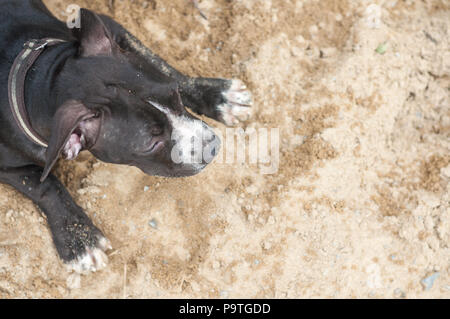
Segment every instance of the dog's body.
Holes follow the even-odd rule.
[[[196,153],[184,139],[199,138],[204,149],[213,145],[212,158],[218,141],[211,128],[185,111],[184,104],[196,112],[230,125],[247,119],[250,113],[250,95],[241,81],[217,79],[190,78],[175,70],[145,47],[121,26],[106,16],[99,16],[85,9],[80,10],[81,30],[71,30],[51,14],[40,0],[1,0],[0,47],[0,182],[11,185],[35,202],[46,216],[59,256],[76,271],[94,271],[105,266],[107,261],[105,251],[111,247],[109,242],[74,201],[64,187],[50,171],[60,155],[73,160],[81,150],[89,150],[94,156],[106,162],[138,166],[149,175],[170,176],[190,176],[199,172],[210,162],[203,159],[195,163],[189,162],[187,154]],[[27,74],[23,93],[28,116],[33,129],[49,143],[47,148],[33,142],[23,133],[13,115],[8,98],[8,75],[16,58],[28,40],[52,38],[64,41],[45,49]],[[177,149],[178,161],[174,161],[172,149]]]

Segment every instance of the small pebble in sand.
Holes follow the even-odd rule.
[[[74,273],[70,275],[69,275],[66,281],[67,288],[71,290],[74,289],[79,289],[81,286],[81,278],[79,274],[78,273]]]
[[[434,272],[434,273],[427,277],[423,279],[422,279],[421,283],[424,288],[424,290],[428,291],[429,290],[432,288],[435,281],[440,275],[440,273],[438,272]]]
[[[144,192],[146,192],[150,189],[149,186],[145,186],[144,188]]]
[[[14,221],[14,216],[13,218],[14,212],[13,210],[8,210],[6,214],[6,217],[11,220]]]
[[[387,49],[387,43],[381,43],[383,44],[379,44],[379,45],[375,50],[377,53],[382,55],[386,53]]]
[[[316,25],[312,25],[309,29],[310,33],[312,34],[316,34],[319,30],[319,29]]]
[[[148,224],[150,224],[148,225],[155,229],[157,229],[158,224],[156,220],[157,219],[153,219],[151,220],[150,220]]]
[[[404,292],[399,288],[398,288],[394,290],[394,297],[397,298],[405,298],[406,296]]]

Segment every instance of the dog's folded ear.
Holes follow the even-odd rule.
[[[68,142],[72,134],[77,128],[81,122],[97,116],[95,111],[88,108],[81,102],[73,100],[69,100],[59,107],[53,118],[52,125],[51,134],[46,153],[46,161],[44,170],[41,179],[41,183],[47,178],[51,170],[57,161],[65,146]]]
[[[72,30],[73,34],[80,43],[80,55],[84,57],[103,55],[109,55],[113,52],[114,42],[110,32],[97,14],[87,9],[82,8],[80,11],[80,29],[75,28]]]

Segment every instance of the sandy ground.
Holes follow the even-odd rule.
[[[280,128],[280,168],[275,175],[261,175],[257,165],[212,164],[200,175],[185,179],[150,178],[134,168],[103,164],[86,153],[76,162],[60,162],[58,173],[77,201],[111,240],[114,247],[108,268],[96,274],[79,277],[69,274],[57,257],[45,221],[32,203],[7,186],[0,186],[0,298],[33,297],[58,298],[196,298],[205,297],[228,298],[254,297],[267,298],[450,298],[450,33],[450,1],[420,1],[242,0],[238,1],[204,0],[198,3],[209,20],[205,21],[187,0],[166,1],[46,0],[49,7],[61,19],[67,4],[74,3],[111,15],[175,67],[193,76],[237,77],[245,81],[255,96],[255,116],[243,127]],[[223,132],[223,125],[208,121]]]

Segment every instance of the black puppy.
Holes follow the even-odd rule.
[[[95,271],[106,266],[107,258],[104,252],[112,247],[109,242],[74,201],[64,187],[50,171],[59,157],[75,159],[81,150],[88,150],[101,161],[136,166],[149,175],[174,177],[191,176],[201,171],[215,155],[220,142],[209,126],[186,111],[185,104],[196,112],[230,125],[249,118],[251,97],[245,86],[238,80],[191,78],[180,73],[154,54],[115,21],[84,9],[80,10],[81,28],[70,30],[65,24],[54,17],[40,0],[2,0],[1,5],[0,23],[0,182],[11,185],[36,203],[46,216],[59,256],[77,272]],[[195,145],[194,140],[200,143],[200,153]]]

